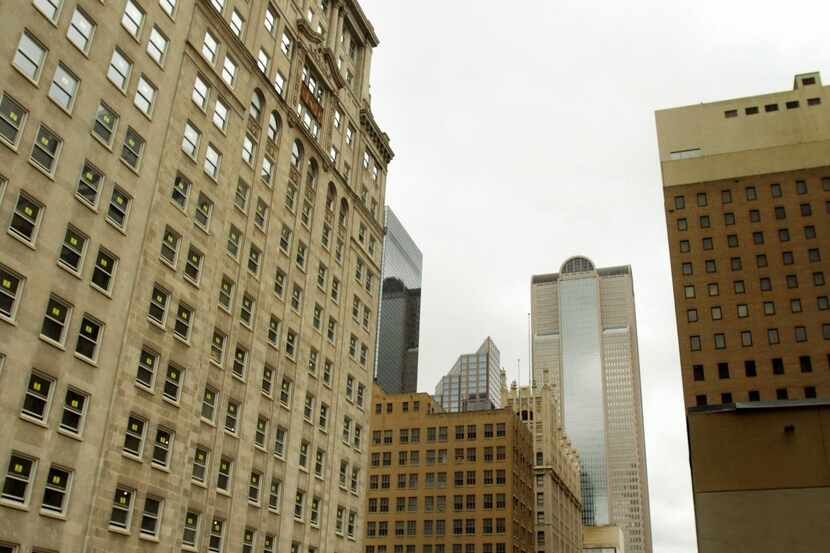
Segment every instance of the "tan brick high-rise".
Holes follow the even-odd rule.
[[[534,551],[533,490],[533,438],[526,426],[510,408],[452,413],[442,411],[440,405],[427,394],[386,394],[375,385],[370,421],[371,437],[365,553],[529,553]]]
[[[514,382],[505,401],[532,432],[534,446],[535,542],[537,553],[580,553],[583,548],[583,534],[579,460],[577,451],[572,447],[562,426],[559,405],[559,394],[551,384],[538,384],[535,388],[517,387]]]
[[[378,299],[386,170],[393,154],[370,109],[369,72],[376,34],[355,0],[21,0],[0,5],[0,242],[0,553],[41,551],[359,552],[362,548],[369,402]]]
[[[790,91],[658,111],[656,115],[689,441],[700,553],[800,551],[826,550],[826,538],[830,533],[830,458],[826,457],[830,440],[830,303],[827,283],[830,251],[830,97],[817,72],[797,75]]]

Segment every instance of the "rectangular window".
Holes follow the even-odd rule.
[[[69,388],[66,393],[60,425],[60,429],[75,435],[80,435],[83,430],[85,414],[85,410],[88,396],[82,392]]]
[[[169,301],[169,293],[164,289],[157,285],[152,289],[151,299],[148,312],[148,316],[150,320],[162,326],[164,326],[166,319],[167,309]]]
[[[230,487],[232,475],[232,470],[233,464],[231,460],[223,457],[220,462],[217,477],[217,489],[227,492],[230,492]]]
[[[214,519],[211,525],[208,546],[208,551],[212,553],[221,553],[224,539],[224,521],[220,519]]]
[[[41,422],[45,422],[47,418],[53,390],[55,382],[52,378],[44,375],[32,372],[30,375],[29,380],[25,394],[22,410],[22,414]]]
[[[227,406],[225,424],[225,429],[232,434],[236,434],[238,429],[238,424],[240,407],[239,403],[233,401],[229,401]]]
[[[72,310],[71,306],[56,296],[51,296],[48,302],[41,330],[41,337],[45,338],[49,341],[62,346],[65,340],[68,323]]]
[[[211,424],[215,422],[216,408],[218,401],[218,395],[217,391],[209,386],[205,386],[201,408],[201,418]]]
[[[138,39],[144,19],[145,14],[141,7],[132,0],[127,0],[124,12],[121,21],[122,26],[135,38]]]
[[[83,53],[88,53],[89,51],[96,25],[81,9],[76,8],[67,30],[67,39]]]
[[[171,363],[168,366],[164,386],[164,397],[176,403],[180,400],[181,394],[182,383],[185,371],[181,368]]]
[[[148,536],[157,537],[159,533],[163,508],[163,501],[153,497],[149,496],[145,498],[144,509],[141,517],[140,528],[140,534]]]
[[[122,150],[121,158],[128,166],[137,171],[139,168],[145,144],[144,139],[135,131],[131,128],[128,127],[125,137],[125,139]]]
[[[218,178],[222,155],[213,145],[209,143],[206,150],[204,164],[204,172],[210,177],[214,179]]]
[[[182,142],[181,146],[186,155],[195,160],[198,156],[201,137],[201,131],[189,121],[187,121],[184,130]]]
[[[224,363],[225,345],[227,340],[227,336],[216,328],[215,327],[211,345],[211,353],[210,358],[213,363],[220,367],[222,367]]]
[[[236,78],[237,72],[237,64],[231,57],[226,55],[221,73],[222,79],[226,82],[228,86],[233,87]]]
[[[31,160],[36,166],[44,171],[49,175],[54,175],[59,155],[64,141],[59,136],[43,125],[42,124],[37,131],[37,135],[33,144],[31,155]]]
[[[183,545],[194,549],[198,548],[199,540],[199,524],[201,516],[198,512],[188,511],[185,516],[182,541]]]
[[[26,120],[28,116],[28,112],[15,100],[7,94],[3,93],[0,97],[0,138],[13,148],[17,146],[20,135]]]
[[[192,471],[192,480],[203,485],[206,481],[207,469],[209,462],[209,450],[198,446],[195,449]]]
[[[196,225],[206,232],[209,232],[211,216],[213,211],[213,203],[205,194],[200,192],[197,205],[194,214],[194,218]]]
[[[0,264],[0,317],[10,320],[14,320],[19,302],[22,295],[25,279],[4,266]]]
[[[108,79],[122,92],[126,92],[128,83],[132,69],[132,62],[117,47],[113,52],[107,72]]]
[[[141,352],[138,365],[136,377],[136,383],[149,390],[153,389],[155,374],[158,363],[158,354],[145,348]]]
[[[159,427],[157,430],[153,449],[152,464],[165,469],[169,468],[170,464],[170,459],[174,435],[172,431]]]
[[[79,274],[85,253],[88,240],[87,237],[74,228],[69,226],[66,231],[59,256],[58,263],[70,271],[75,274]]]
[[[226,128],[227,124],[229,109],[221,99],[217,99],[214,108],[214,112],[212,118],[214,125],[219,129],[224,132]]]
[[[76,354],[89,361],[96,362],[100,344],[102,340],[103,328],[103,324],[89,315],[85,314],[81,321],[78,337],[76,344]]]
[[[135,457],[141,457],[143,450],[144,441],[146,426],[146,421],[138,416],[132,415],[128,418],[123,449],[124,452]]]
[[[60,514],[65,514],[69,495],[72,474],[69,470],[53,465],[49,470],[44,488],[44,492],[41,507],[42,511]]]
[[[96,115],[92,130],[92,134],[107,146],[111,146],[118,125],[119,119],[118,114],[108,107],[105,103],[101,102],[97,108]]]
[[[188,251],[184,272],[184,277],[192,283],[198,286],[200,280],[201,272],[204,260],[204,254],[191,245]]]
[[[150,33],[150,37],[147,44],[147,53],[157,64],[161,66],[163,65],[169,42],[168,38],[160,31],[158,27],[154,26]]]
[[[66,111],[70,112],[74,104],[80,82],[78,78],[66,67],[62,64],[58,64],[48,94],[50,98],[59,106]]]
[[[129,531],[134,497],[135,491],[131,489],[121,487],[117,487],[114,495],[110,519],[109,523],[110,527],[121,529]]]
[[[13,61],[14,66],[30,79],[35,82],[39,81],[40,74],[47,55],[47,51],[45,47],[27,31],[24,31],[20,38],[16,52]]]

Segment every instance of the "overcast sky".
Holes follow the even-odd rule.
[[[521,358],[523,381],[527,381],[529,289],[530,275],[557,271],[566,257],[583,253],[599,266],[632,265],[637,305],[654,546],[655,553],[692,553],[696,550],[675,323],[653,112],[657,109],[790,89],[794,74],[819,70],[830,55],[825,28],[830,7],[822,0],[785,4],[729,0],[596,2],[584,0],[527,0],[520,2],[485,0],[360,0],[381,39],[372,67],[373,113],[389,135],[396,155],[389,171],[387,199],[424,253],[419,389],[430,392],[460,354],[474,351],[488,334],[496,341],[511,379],[516,378],[516,359]]]

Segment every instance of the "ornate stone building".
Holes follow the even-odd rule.
[[[534,446],[534,488],[535,498],[534,509],[536,553],[581,553],[583,544],[579,458],[577,451],[572,447],[563,429],[558,407],[558,393],[551,384],[540,385],[533,389],[529,387],[518,387],[514,384],[508,393],[506,403],[531,432]]]
[[[1,553],[147,551],[355,553],[362,549],[369,402],[377,317],[386,171],[394,153],[371,113],[369,87],[371,54],[379,39],[355,0],[22,0],[0,4],[0,149],[0,457],[0,549]]]

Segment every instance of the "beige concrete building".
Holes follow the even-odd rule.
[[[625,553],[623,530],[617,526],[609,525],[607,526],[583,527],[583,544],[585,553]]]
[[[453,413],[445,412],[427,393],[386,395],[379,386],[374,386],[373,401],[374,406],[370,419],[371,433],[365,553],[530,553],[534,551],[533,490],[533,437],[528,429],[510,408]]]
[[[652,544],[635,303],[632,272],[629,266],[598,268],[588,258],[577,256],[564,261],[559,273],[532,276],[531,288],[531,317],[533,382],[535,386],[554,385],[559,395],[558,402],[565,431],[579,454],[581,482],[582,520],[584,526],[618,525],[625,535],[625,549],[630,553],[652,553]]]
[[[824,404],[830,395],[830,309],[826,281],[830,241],[830,98],[818,72],[796,75],[793,90],[659,111],[656,115],[689,441],[700,553],[728,551],[809,551],[825,548],[830,491],[827,485],[826,431],[822,437],[819,421],[827,420]]]
[[[369,73],[376,34],[355,0],[25,0],[0,3],[0,225],[0,483],[0,552],[66,551],[89,552],[179,551],[324,553],[360,551],[364,516],[368,414],[378,300],[386,169],[394,153],[370,110]]]
[[[507,395],[506,403],[527,426],[533,436],[534,454],[534,484],[535,500],[534,509],[536,553],[580,553],[583,545],[582,532],[580,475],[578,454],[571,445],[562,427],[558,406],[558,393],[551,384],[539,385],[534,391],[529,387],[518,387],[514,384]]]

